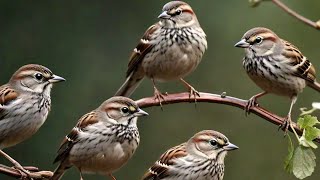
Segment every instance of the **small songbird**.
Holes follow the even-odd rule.
[[[316,74],[314,66],[311,63],[299,50],[299,49],[290,43],[278,37],[274,32],[269,29],[261,27],[257,27],[247,31],[239,42],[235,44],[236,47],[245,48],[245,56],[243,60],[243,66],[248,75],[263,91],[263,92],[253,96],[249,99],[246,111],[249,112],[250,108],[256,105],[256,100],[262,96],[271,93],[283,96],[289,97],[291,101],[289,112],[282,126],[286,132],[291,123],[291,114],[292,108],[297,99],[298,94],[302,92],[306,85],[320,92],[320,86],[318,82],[316,82]]]
[[[109,176],[114,180],[116,178],[111,174],[124,165],[132,156],[138,146],[140,140],[139,133],[137,126],[137,120],[139,116],[145,116],[149,114],[142,110],[141,110],[134,101],[128,98],[117,96],[109,99],[104,102],[96,109],[88,113],[81,117],[77,124],[67,136],[66,136],[61,145],[54,163],[60,161],[60,164],[50,179],[53,180],[58,180],[64,175],[65,170],[73,166],[77,167],[80,172],[81,180],[82,178],[82,173],[95,173]]]
[[[29,64],[22,67],[15,72],[7,84],[1,86],[0,89],[0,154],[12,162],[17,169],[23,172],[27,175],[29,174],[18,162],[2,151],[2,149],[13,146],[29,138],[38,131],[38,130],[43,124],[47,118],[51,104],[50,92],[53,84],[58,82],[65,81],[65,79],[52,73],[49,69],[43,66],[35,64]]]
[[[145,76],[151,79],[153,83],[155,99],[161,104],[161,99],[164,100],[164,97],[156,87],[155,82],[162,82],[174,80],[180,80],[188,89],[191,95],[195,97],[200,95],[192,86],[182,79],[189,74],[194,71],[200,62],[207,47],[206,35],[202,29],[193,10],[187,3],[180,1],[172,1],[164,5],[162,12],[158,17],[160,21],[148,28],[141,39],[139,43],[134,50],[130,58],[126,75],[126,80],[124,83],[116,93],[115,96],[125,96],[129,97],[140,83]]]
[[[143,177],[142,180],[222,180],[224,175],[224,159],[227,154],[227,151],[238,149],[238,147],[230,142],[224,135],[216,131],[210,130],[204,130],[197,133],[185,143],[179,145],[172,148],[165,152],[155,164],[149,169]]]

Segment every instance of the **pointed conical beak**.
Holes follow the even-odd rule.
[[[238,149],[239,147],[231,143],[227,143],[229,144],[225,146],[223,146],[223,150],[224,149],[228,151],[230,151]]]
[[[139,110],[136,112],[135,111],[135,116],[138,116],[136,117],[141,116],[148,116],[149,114],[141,109],[137,109]]]
[[[51,79],[47,80],[51,83],[55,83],[59,82],[66,81],[64,78],[56,75],[53,75]]]
[[[171,15],[168,14],[167,11],[163,11],[158,17],[158,18],[163,19],[167,19],[171,18]]]
[[[246,39],[243,39],[241,40],[234,45],[236,47],[243,48],[247,48],[251,45],[247,42],[246,43]]]

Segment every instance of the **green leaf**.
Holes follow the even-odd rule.
[[[301,127],[299,128],[303,128],[303,133],[301,137],[299,139],[299,144],[305,147],[311,147],[315,149],[317,148],[317,146],[313,141],[315,138],[320,137],[320,129],[316,128],[318,127],[312,127],[315,125],[319,123],[319,122],[316,117],[310,116],[311,115],[307,115],[302,118],[299,118],[298,121],[298,125]]]
[[[284,168],[288,173],[292,173],[293,169],[293,162],[292,160],[294,152],[294,147],[291,139],[289,135],[287,136],[288,138],[288,154],[285,160],[284,164]]]
[[[315,158],[316,160],[316,157],[311,148],[304,147],[302,146],[298,146],[295,151],[292,159],[293,163],[292,161],[293,168],[292,166],[292,171],[295,176],[300,179],[303,179],[311,175],[313,172],[316,165]]]
[[[311,141],[320,136],[320,129],[319,129],[315,127],[308,127],[304,130],[306,130],[305,136],[306,140],[307,140]]]
[[[306,139],[305,134],[305,129],[303,132],[303,137],[302,135],[299,139],[299,144],[302,146],[306,147],[310,147],[314,149],[318,148],[317,147],[317,146],[313,141],[309,140]]]
[[[297,123],[300,128],[303,129],[307,128],[308,127],[312,127],[317,124],[319,124],[319,120],[318,122],[317,117],[309,115],[305,115],[305,116],[299,118]]]

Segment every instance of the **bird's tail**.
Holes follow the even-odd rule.
[[[61,163],[56,169],[54,172],[53,176],[48,180],[60,180],[64,174],[66,172],[64,171],[68,169],[72,166],[68,166],[62,165],[65,163]]]
[[[139,75],[135,73],[132,72],[127,78],[126,80],[123,84],[118,90],[115,94],[115,96],[122,96],[129,97],[135,90],[141,82],[143,79],[143,75]]]
[[[312,83],[308,83],[308,86],[319,92],[320,92],[320,83],[319,83],[315,81]]]

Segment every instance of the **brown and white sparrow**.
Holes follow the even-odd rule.
[[[291,124],[291,111],[293,106],[297,99],[298,93],[302,92],[306,85],[320,92],[320,85],[316,81],[316,74],[315,69],[309,60],[292,44],[278,37],[274,32],[269,29],[261,27],[257,27],[247,31],[239,42],[235,44],[236,47],[245,48],[245,56],[243,62],[244,68],[249,76],[264,92],[254,95],[248,102],[246,111],[249,112],[250,108],[256,105],[256,100],[262,96],[271,93],[283,96],[289,97],[291,101],[289,112],[284,122],[283,127],[286,131]]]
[[[164,5],[162,12],[158,17],[160,21],[148,28],[131,55],[126,74],[126,80],[115,95],[130,96],[145,76],[151,79],[153,83],[155,98],[159,100],[160,104],[164,97],[156,87],[155,82],[159,82],[175,80],[179,80],[188,88],[191,97],[192,94],[195,98],[200,95],[192,86],[182,79],[196,69],[201,60],[204,53],[207,47],[206,35],[202,29],[193,10],[187,3],[180,1],[172,1]]]
[[[29,64],[22,67],[15,72],[8,83],[0,87],[0,154],[5,157],[13,163],[15,167],[27,174],[29,173],[22,168],[22,166],[8,155],[2,151],[2,149],[13,146],[29,138],[38,131],[47,118],[51,104],[50,92],[53,84],[58,82],[65,81],[65,79],[52,73],[49,69],[43,66],[35,64]]]
[[[238,149],[236,145],[230,143],[226,136],[216,131],[210,130],[204,130],[196,134],[185,143],[181,144],[170,149],[163,154],[160,158],[146,173],[141,180],[222,180],[224,175],[224,159],[227,154],[227,151]]]
[[[60,164],[54,173],[51,180],[57,180],[61,178],[65,170],[73,166],[77,167],[79,169],[81,178],[82,179],[82,173],[96,173],[109,176],[115,179],[112,174],[114,172],[124,165],[132,156],[138,146],[140,140],[139,133],[137,126],[137,121],[138,117],[148,115],[145,111],[141,110],[134,101],[128,98],[119,96],[117,97],[113,97],[105,101],[96,109],[82,116],[77,124],[67,136],[66,136],[61,145],[54,163],[60,161]]]

